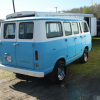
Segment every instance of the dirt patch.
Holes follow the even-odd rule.
[[[7,77],[3,79],[0,80],[0,100],[97,100],[99,98],[100,94],[100,79],[98,78],[85,77],[77,75],[73,75],[72,73],[68,72],[67,73],[66,78],[62,83],[56,84],[49,81],[47,76],[44,78],[37,78],[26,76],[20,76],[20,79],[10,76],[12,77]]]

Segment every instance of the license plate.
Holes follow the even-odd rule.
[[[10,62],[11,62],[11,56],[5,56],[5,61]]]

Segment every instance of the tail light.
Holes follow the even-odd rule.
[[[38,60],[38,51],[35,51],[35,59]]]

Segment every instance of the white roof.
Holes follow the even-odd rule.
[[[84,21],[84,20],[72,18],[67,18],[55,17],[25,17],[23,18],[17,18],[5,20],[4,19],[3,23],[11,21],[17,21],[24,20],[22,21],[27,20],[31,20],[29,21],[34,20],[53,20],[66,21],[71,21],[69,20],[74,21]]]
[[[62,13],[48,12],[42,12],[28,11],[24,11],[22,12],[18,12],[10,14],[6,16],[6,19],[16,18],[20,17],[24,17],[35,16],[35,17],[40,16],[79,16],[90,17],[94,17],[94,15],[92,14],[88,14],[74,13]]]

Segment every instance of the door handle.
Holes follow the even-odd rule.
[[[20,45],[18,43],[14,43],[13,45]]]
[[[16,43],[12,44],[15,45],[16,45]]]
[[[17,42],[16,45],[19,45]]]
[[[10,55],[7,53],[5,53],[5,55]]]
[[[67,41],[67,39],[64,40]]]
[[[76,37],[75,40],[77,39]]]

